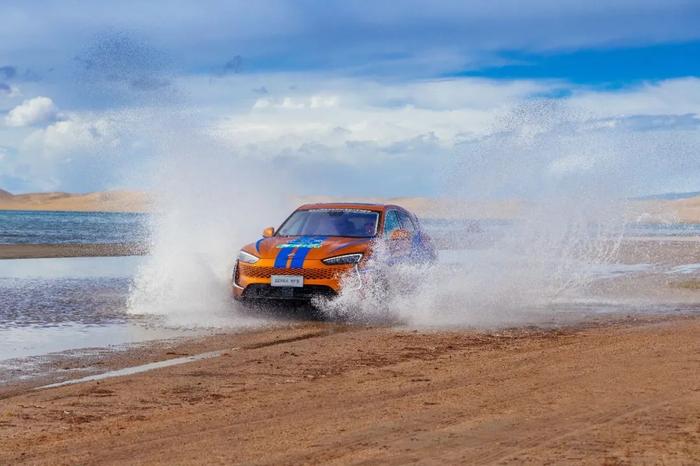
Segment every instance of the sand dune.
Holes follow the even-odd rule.
[[[425,218],[461,219],[465,218],[494,219],[509,219],[517,217],[522,209],[522,202],[516,200],[494,201],[467,201],[443,198],[409,197],[398,197],[386,198],[376,197],[344,198],[333,196],[306,196],[298,198],[298,203],[335,202],[342,202],[346,201],[374,203],[387,203],[400,205]]]
[[[153,204],[147,192],[119,190],[81,194],[58,192],[18,194],[14,195],[0,188],[0,210],[94,211],[120,212],[145,212],[153,209]],[[518,200],[486,201],[466,201],[444,198],[410,197],[381,198],[377,197],[355,197],[351,198],[332,196],[304,196],[298,198],[297,203],[334,202],[344,201],[392,203],[402,205],[424,218],[471,219],[513,219],[523,215],[526,210],[524,202]],[[656,223],[700,223],[700,195],[683,199],[665,200],[636,200],[627,202],[625,214],[629,221]]]
[[[632,210],[638,215],[632,220],[669,223],[700,223],[700,196],[688,198],[673,200],[639,201],[632,204]]]
[[[353,198],[352,201],[394,203],[407,208],[421,217],[428,218],[463,219],[514,219],[526,215],[529,209],[527,203],[516,199],[499,201],[475,201],[440,198],[408,197],[386,198]],[[674,200],[631,200],[620,204],[620,208],[625,210],[624,214],[628,221],[632,222],[655,223],[700,223],[700,196]],[[323,202],[339,202],[347,199],[329,196],[311,196],[299,198],[300,203]]]
[[[152,209],[153,205],[147,193],[136,191],[110,191],[81,194],[60,192],[30,193],[15,195],[0,189],[0,210],[36,210],[59,211],[100,211],[145,212]],[[354,198],[344,198],[328,196],[304,196],[297,199],[298,204],[322,202],[340,202],[345,201],[379,203],[394,203],[405,207],[424,217],[455,218],[475,218],[506,219],[516,217],[521,207],[519,201],[477,202],[467,202],[447,199],[418,197],[381,198],[377,197]]]
[[[32,193],[14,195],[4,190],[0,190],[0,210],[36,210],[59,211],[94,211],[117,212],[142,212],[151,209],[151,203],[147,194],[143,192],[133,191],[110,191],[79,194],[60,192]]]

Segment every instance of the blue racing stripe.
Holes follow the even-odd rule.
[[[289,247],[280,249],[275,259],[274,268],[286,268],[287,261],[289,256],[295,248]]]
[[[273,266],[276,268],[286,268],[289,257],[296,248],[297,250],[297,244],[301,244],[305,241],[306,237],[302,236],[287,242],[285,247],[280,250],[277,255]]]
[[[255,244],[256,251],[259,253],[260,251],[259,247],[261,242],[265,240],[267,238],[260,238]]]
[[[296,269],[302,268],[306,257],[308,254],[311,248],[305,247],[307,248],[299,248],[294,256],[289,268]],[[313,239],[321,242],[327,238],[325,237],[314,237]]]

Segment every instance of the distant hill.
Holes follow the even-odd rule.
[[[463,219],[490,219],[494,220],[518,218],[528,214],[528,203],[517,200],[493,201],[475,201],[441,198],[403,197],[401,198],[379,198],[349,199],[353,201],[394,203],[407,208],[424,218]],[[620,204],[620,208],[624,210],[623,214],[628,221],[646,223],[700,223],[700,192],[694,193],[675,194],[668,199],[658,198],[639,199]],[[332,196],[310,196],[299,199],[303,202],[339,202],[349,200]]]
[[[671,193],[666,193],[650,195],[636,198],[633,200],[674,200],[687,199],[700,196],[700,190],[695,192]]]
[[[153,202],[147,193],[138,191],[110,191],[79,194],[56,192],[20,194],[14,195],[0,188],[0,210],[94,211],[115,212],[147,212],[154,209]],[[409,197],[393,198],[351,198],[332,196],[307,196],[296,199],[298,203],[355,201],[366,202],[395,203],[404,206],[424,218],[463,219],[513,219],[526,215],[528,211],[527,204],[518,200],[491,201],[473,201],[444,198]],[[695,193],[676,193],[645,197],[644,199],[630,200],[626,203],[624,215],[630,222],[657,223],[700,223],[700,192]]]
[[[110,191],[79,194],[60,192],[32,193],[14,195],[0,188],[0,210],[38,210],[61,211],[94,211],[117,212],[143,212],[151,209],[151,203],[147,194],[143,192],[131,191]]]
[[[326,202],[360,202],[396,204],[406,208],[423,218],[460,219],[481,219],[502,220],[515,218],[522,209],[522,202],[516,200],[494,201],[467,201],[455,199],[418,197],[398,197],[390,198],[368,197],[352,198],[333,196],[305,196],[298,198],[298,204]]]

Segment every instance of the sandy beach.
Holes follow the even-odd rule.
[[[200,464],[203,457],[218,464],[342,464],[471,463],[488,464],[557,463],[624,464],[645,463],[690,464],[700,461],[700,316],[669,318],[629,318],[556,329],[525,329],[488,332],[460,331],[420,331],[313,323],[233,335],[223,335],[104,362],[108,368],[222,349],[218,357],[138,374],[49,389],[13,391],[7,386],[0,404],[0,461],[4,464]]]
[[[0,259],[52,258],[69,257],[80,257],[141,255],[147,253],[147,246],[140,244],[116,243],[110,244],[0,244]]]

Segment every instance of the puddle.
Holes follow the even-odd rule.
[[[144,261],[144,257],[138,256],[124,256],[122,257],[94,257],[60,258],[16,259],[10,259],[0,260],[0,279],[69,279],[92,278],[121,278],[132,277],[140,264]]]
[[[586,267],[591,276],[598,279],[607,278],[612,278],[623,275],[630,275],[650,271],[653,269],[653,265],[645,263],[633,264],[621,264],[615,263],[607,264],[587,265],[582,263],[581,268]]]
[[[84,348],[99,348],[162,339],[194,335],[201,333],[187,328],[168,327],[158,317],[131,315],[126,312],[126,305],[132,278],[144,258],[133,256],[123,257],[98,257],[0,260],[0,361]]]
[[[700,263],[695,263],[693,264],[685,264],[674,267],[665,273],[669,274],[691,274],[696,272],[700,272]]]
[[[71,324],[49,327],[30,326],[17,328],[0,329],[0,361],[36,356],[76,349],[87,348],[106,348],[147,341],[192,336],[203,333],[188,329],[166,328],[126,322],[119,324],[91,325]]]

